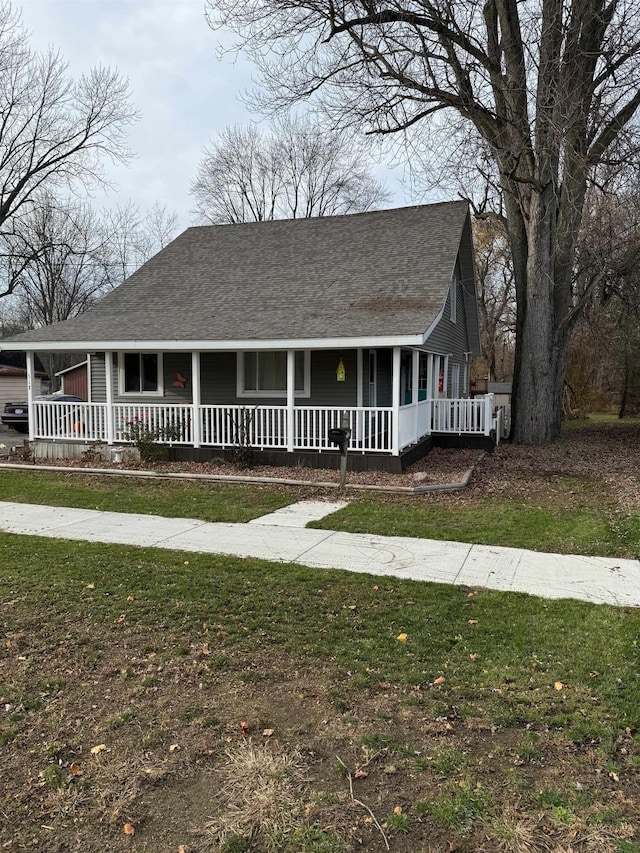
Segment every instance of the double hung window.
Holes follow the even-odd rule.
[[[252,351],[240,353],[238,368],[238,396],[270,397],[281,397],[286,396],[287,386],[287,351]],[[310,396],[310,364],[309,353],[305,351],[295,351],[295,395],[299,397]]]
[[[148,395],[161,396],[163,392],[162,385],[162,359],[160,353],[140,353],[127,352],[119,354],[119,394]]]

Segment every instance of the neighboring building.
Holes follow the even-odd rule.
[[[5,403],[22,401],[27,399],[27,380],[26,361],[24,353],[3,353],[0,357],[0,412],[4,409]],[[49,379],[38,360],[37,368],[34,372],[34,381],[33,390],[34,396],[44,393],[43,384]]]
[[[88,401],[90,399],[89,388],[89,356],[85,361],[71,366],[63,370],[56,372],[55,376],[60,378],[60,390],[62,394],[76,396]]]
[[[189,228],[87,313],[71,320],[17,336],[0,347],[90,352],[84,438],[121,443],[131,421],[141,419],[197,459],[209,458],[238,443],[245,433],[252,447],[286,463],[318,464],[318,450],[329,464],[329,429],[349,418],[351,457],[360,454],[359,466],[398,468],[427,450],[436,434],[486,438],[492,429],[492,398],[468,399],[469,358],[480,350],[470,219],[466,203],[453,202],[344,216]],[[58,425],[56,434],[38,420],[37,403],[32,437],[43,440],[75,438]]]

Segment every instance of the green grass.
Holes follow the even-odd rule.
[[[167,517],[197,518],[206,521],[233,522],[246,522],[294,502],[296,498],[268,487],[167,480],[154,480],[73,474],[66,474],[1,470],[0,475],[0,500],[29,503],[157,515]]]
[[[478,496],[473,501],[425,502],[415,499],[392,502],[371,496],[352,501],[348,507],[308,526],[352,532],[439,539],[526,548],[540,551],[633,557],[640,555],[640,516],[622,515],[593,499],[594,483],[559,477],[554,480],[554,493],[533,502],[493,496]],[[296,495],[265,486],[216,484],[166,480],[154,481],[94,476],[0,470],[0,500],[202,519],[206,521],[245,522],[294,502]],[[572,495],[568,506],[564,505],[567,491]]]
[[[414,807],[417,813],[425,816],[438,825],[457,828],[463,832],[468,832],[475,821],[486,816],[490,801],[490,796],[488,792],[482,789],[472,787],[468,782],[462,786],[452,789],[450,793],[442,793],[430,800],[416,802]]]
[[[387,817],[385,821],[389,830],[393,833],[398,834],[408,834],[411,830],[410,820],[407,814],[394,812]]]
[[[585,507],[540,506],[510,499],[491,497],[478,497],[472,502],[449,503],[446,507],[435,503],[393,504],[365,498],[353,502],[343,509],[309,525],[313,527],[359,533],[427,538],[482,544],[525,548],[537,551],[635,557],[640,553],[640,520],[637,515],[615,519],[607,508]]]
[[[563,430],[610,424],[619,426],[640,424],[640,418],[636,417],[627,417],[620,419],[617,414],[605,413],[590,413],[581,417],[563,420],[562,426]]]
[[[218,635],[211,665],[212,677],[217,677],[218,661],[228,648],[236,655],[264,651],[277,655],[280,649],[300,660],[330,665],[336,676],[356,690],[387,681],[420,690],[427,712],[439,715],[454,707],[455,713],[484,718],[497,725],[530,725],[541,730],[563,731],[577,743],[596,741],[609,745],[626,726],[635,727],[640,694],[640,614],[637,610],[593,605],[572,600],[549,601],[522,594],[481,591],[469,599],[465,588],[411,582],[227,557],[191,554],[185,567],[184,553],[0,534],[0,600],[12,603],[12,613],[20,612],[27,632],[30,624],[46,625],[52,636],[72,619],[76,624],[91,624],[93,641],[83,651],[87,664],[102,653],[101,635],[109,636],[123,624],[148,641],[163,637],[168,655],[183,654],[187,666],[192,643]],[[6,702],[29,708],[29,697],[14,695],[10,683],[0,686]],[[455,772],[461,756],[447,756],[447,772]],[[390,740],[376,734],[375,748],[395,746]],[[18,723],[12,722],[1,737],[10,739]],[[401,631],[409,635],[406,644],[396,641]],[[561,691],[554,690],[556,680],[568,685]],[[438,674],[444,673],[445,681],[434,686]]]
[[[348,853],[349,847],[340,839],[317,826],[298,828],[291,831],[274,831],[269,833],[266,842],[267,849],[272,853]],[[250,850],[250,846],[242,849]]]
[[[465,764],[465,756],[463,751],[458,749],[445,749],[437,752],[431,764],[433,771],[440,776],[448,776],[457,772],[463,768]]]

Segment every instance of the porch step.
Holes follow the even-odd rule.
[[[249,524],[264,526],[277,526],[293,528],[303,528],[311,521],[318,520],[347,506],[348,502],[340,501],[333,502],[325,501],[300,501],[261,517],[251,520]]]

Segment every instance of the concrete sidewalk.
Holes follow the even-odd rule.
[[[390,537],[309,529],[297,526],[305,509],[296,504],[290,510],[291,526],[287,526],[287,513],[279,510],[278,523],[274,523],[274,513],[246,524],[209,523],[188,519],[0,502],[0,531],[85,541],[115,543],[196,552],[251,557],[280,562],[293,562],[315,568],[333,568],[376,575],[530,593],[548,598],[572,598],[621,606],[640,606],[640,561],[625,559],[547,554],[519,549],[400,537]],[[317,511],[310,510],[310,516],[319,517]]]

